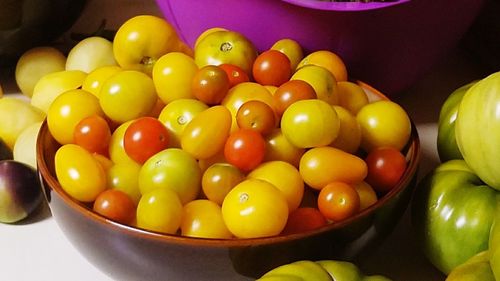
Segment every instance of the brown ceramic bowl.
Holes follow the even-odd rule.
[[[283,236],[252,239],[231,239],[233,240],[191,238],[150,232],[111,221],[94,212],[85,205],[76,201],[63,191],[56,178],[54,170],[54,155],[59,145],[50,134],[45,121],[39,133],[37,146],[38,168],[44,187],[44,191],[54,218],[68,239],[91,263],[113,278],[121,280],[250,280],[279,265],[302,259],[316,260],[329,258],[351,260],[361,253],[380,243],[394,228],[407,208],[415,184],[420,152],[419,138],[414,125],[410,141],[405,149],[408,161],[407,169],[396,187],[379,199],[377,203],[348,219],[339,223],[334,223],[313,231]],[[372,99],[385,98],[382,94],[365,84],[360,83]]]

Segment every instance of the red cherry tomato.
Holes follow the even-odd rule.
[[[302,80],[290,80],[280,85],[276,91],[273,96],[276,102],[276,112],[280,117],[288,107],[288,106],[295,102],[299,100],[310,99],[316,99],[317,97],[316,93],[313,87],[308,83]]]
[[[109,126],[106,120],[100,116],[95,115],[84,118],[80,121],[76,126],[74,131],[73,138],[74,143],[84,148],[88,151],[92,153],[96,153],[104,155],[107,155],[108,148],[111,138],[111,131]]]
[[[136,207],[133,201],[127,194],[122,191],[115,189],[108,189],[99,194],[94,203],[93,208],[96,212],[110,219],[124,224],[128,224],[132,222],[135,217]]]
[[[237,66],[232,64],[222,64],[218,66],[225,71],[228,77],[230,84],[229,82],[230,88],[240,83],[247,82],[251,81],[250,80],[249,77],[244,70]]]
[[[213,65],[208,65],[199,69],[196,73],[193,78],[192,85],[192,92],[195,97],[206,104],[211,105],[219,104],[223,99],[226,95],[229,89],[230,83],[228,76],[225,71],[217,66]]]
[[[158,119],[151,117],[142,117],[133,121],[126,130],[124,136],[124,149],[128,156],[140,164],[142,164],[153,155],[168,147],[169,139],[169,133],[166,127]]]
[[[267,104],[261,101],[257,100],[251,100],[242,104],[238,110],[236,116],[236,120],[239,128],[248,129],[254,130],[264,135],[271,133],[277,124],[274,110]]]
[[[258,166],[264,158],[266,144],[264,139],[261,134],[253,130],[247,129],[240,129],[230,134],[230,135],[226,141],[224,149],[224,155],[227,161],[241,170],[247,172]]]
[[[318,196],[318,207],[321,213],[328,219],[336,222],[344,220],[352,216],[359,211],[360,205],[360,198],[355,188],[348,184],[336,181],[326,185],[320,192]]]
[[[291,76],[292,72],[291,65],[289,58],[284,54],[276,50],[271,49],[263,52],[256,58],[254,62],[252,71],[253,77],[255,81],[263,85],[268,85],[279,86],[289,80]]]
[[[323,215],[317,208],[309,207],[300,207],[291,212],[290,213],[285,228],[281,234],[289,234],[305,232],[310,230],[314,230],[327,224],[327,220]]]
[[[392,189],[400,180],[406,168],[406,160],[404,155],[397,149],[390,147],[383,147],[372,150],[365,159],[368,169],[368,174],[366,180],[373,188],[376,191],[382,193],[386,193]]]

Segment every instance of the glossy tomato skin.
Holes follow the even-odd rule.
[[[231,133],[226,142],[224,148],[224,155],[227,161],[241,170],[247,172],[258,166],[264,160],[266,146],[265,141],[261,134],[252,130],[246,129],[240,129],[232,133]]]
[[[202,189],[205,196],[210,200],[220,205],[221,205],[225,197],[230,190],[245,179],[245,176],[239,169],[232,165],[227,163],[214,163],[205,170],[202,177]]]
[[[272,45],[270,49],[279,51],[286,55],[289,58],[291,66],[292,71],[294,71],[297,67],[299,63],[303,58],[304,54],[302,48],[298,42],[292,39],[288,38],[284,38],[277,41]]]
[[[176,192],[172,190],[164,188],[158,188],[144,194],[138,204],[136,212],[137,224],[139,228],[171,234],[175,234],[180,227],[182,219],[182,212],[183,206]]]
[[[84,202],[91,202],[95,200],[99,194],[107,188],[106,174],[102,166],[92,154],[85,149],[75,144],[66,144],[59,148],[55,155],[55,170],[57,178],[63,190],[76,200]],[[78,162],[74,160],[78,158]]]
[[[344,220],[352,216],[359,211],[360,205],[360,199],[358,194],[354,187],[343,182],[332,182],[322,188],[318,196],[318,207],[321,213],[328,219],[336,222]]]
[[[255,81],[263,85],[268,85],[279,86],[287,81],[290,77],[292,73],[291,64],[289,58],[284,54],[276,50],[271,49],[263,52],[257,56],[253,64],[252,71]]]
[[[319,190],[331,182],[338,181],[353,184],[363,181],[367,174],[367,166],[364,160],[357,156],[333,147],[326,146],[322,147],[313,148],[305,152],[300,161],[299,170],[306,184],[315,189]]]
[[[269,135],[265,136],[266,144],[266,152],[264,161],[281,160],[289,163],[298,168],[300,160],[306,149],[294,146],[283,134],[280,128],[275,128]]]
[[[181,234],[184,236],[205,238],[224,239],[228,239],[234,237],[227,228],[223,220],[221,206],[209,200],[203,199],[197,199],[199,200],[194,200],[184,205],[183,210],[181,226]]]
[[[302,80],[291,80],[286,82],[279,86],[273,96],[276,101],[276,112],[280,117],[286,109],[293,103],[299,100],[310,99],[316,99],[317,97],[316,93],[313,87],[308,83]]]
[[[254,238],[278,235],[285,227],[289,212],[286,199],[282,193],[275,187],[271,184],[265,181],[257,179],[247,179],[236,186],[228,193],[222,205],[222,212],[224,221],[232,234],[239,238]]]
[[[107,122],[104,118],[98,115],[93,115],[83,119],[77,124],[75,128],[73,137],[74,143],[79,145],[85,148],[90,152],[97,153],[104,155],[108,155],[108,148],[111,137],[111,131]]]
[[[378,147],[390,146],[400,150],[406,145],[410,137],[411,131],[411,122],[405,110],[398,104],[394,102],[386,100],[375,101],[362,107],[357,114],[356,117],[361,127],[362,134],[361,147],[367,152],[368,152]]]
[[[253,43],[240,33],[228,30],[219,30],[207,34],[196,46],[194,56],[197,66],[202,67],[208,65],[232,64],[237,66],[244,70],[247,75],[250,76],[252,72],[252,66],[254,61],[257,56],[257,50]]]
[[[169,141],[169,134],[167,128],[158,119],[151,117],[142,117],[133,121],[126,130],[124,136],[124,148],[126,153],[139,164],[143,164],[148,159],[155,154],[168,147]]]
[[[232,117],[230,112],[226,107],[219,105],[213,106],[197,114],[186,126],[183,131],[181,138],[181,145],[182,149],[197,159],[207,159],[215,155],[222,150],[230,132],[232,121]]]
[[[267,104],[261,101],[257,100],[251,100],[242,104],[238,110],[236,114],[236,121],[239,128],[246,129],[255,130],[263,135],[267,135],[273,131],[277,124],[277,118],[274,110]]]
[[[229,87],[231,88],[240,83],[247,82],[251,81],[248,75],[244,70],[237,66],[232,64],[224,64],[226,63],[219,65],[220,68],[225,71],[228,77],[229,81]]]
[[[386,193],[396,186],[404,173],[407,165],[405,157],[399,150],[389,147],[382,147],[371,151],[365,159],[368,169],[368,174],[366,180],[377,192]]]
[[[125,193],[119,190],[113,189],[108,189],[103,192],[98,196],[94,202],[93,206],[93,210],[102,215],[112,220],[125,224],[130,224],[135,217],[136,207],[134,203],[130,197]]]
[[[228,77],[225,71],[219,67],[211,65],[207,65],[199,69],[194,76],[192,82],[192,91],[195,97],[206,104],[211,105],[220,104],[220,103],[226,95],[228,91],[230,86],[230,82]]]
[[[316,229],[326,225],[328,223],[326,219],[322,213],[316,208],[310,207],[301,207],[290,212],[287,223],[282,233],[284,235],[304,232]]]

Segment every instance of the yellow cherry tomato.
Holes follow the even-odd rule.
[[[220,27],[215,27],[207,29],[200,34],[195,41],[194,47],[196,48],[201,40],[202,40],[209,34],[213,32],[220,31],[227,31],[227,29]]]
[[[181,225],[183,206],[177,194],[173,190],[158,188],[147,193],[142,196],[138,204],[136,212],[136,221],[138,228],[170,234],[175,234]]]
[[[266,181],[272,184],[284,194],[288,204],[288,208],[290,212],[298,208],[302,200],[304,189],[304,182],[297,168],[287,162],[281,161],[271,161],[262,163],[247,175],[248,178],[259,179]]]
[[[121,67],[125,69],[131,69],[141,71],[150,74],[156,61],[166,53],[174,51],[180,51],[180,47],[179,38],[173,26],[163,19],[159,17],[148,15],[140,15],[131,18],[121,25],[116,33],[113,42],[113,52],[116,60]]]
[[[169,142],[169,147],[176,147],[180,148],[180,140],[183,132],[185,128],[193,118],[203,111],[208,109],[208,105],[207,105],[200,101],[195,99],[179,99],[171,102],[166,105],[161,111],[158,118],[166,127],[168,130],[170,135]]]
[[[339,100],[338,93],[337,82],[335,78],[327,69],[320,66],[314,65],[307,65],[298,69],[292,76],[289,80],[301,80],[306,82],[310,84],[314,89],[317,95],[317,98],[323,100],[332,105],[338,104]]]
[[[339,105],[347,109],[355,115],[357,114],[360,109],[364,106],[369,103],[368,98],[362,87],[352,82],[346,81],[340,81],[337,83],[339,95]]]
[[[297,69],[298,69],[306,65],[316,65],[324,67],[326,69],[335,77],[336,81],[346,81],[348,77],[347,70],[346,66],[342,59],[336,54],[331,51],[327,50],[319,50],[313,52],[309,54],[298,64]]]
[[[52,72],[40,78],[34,87],[31,99],[31,104],[36,107],[47,113],[50,106],[55,99],[61,94],[69,90],[80,88],[87,75],[85,72],[77,70],[66,70],[64,71]]]
[[[217,204],[209,200],[203,199],[194,200],[184,205],[183,209],[181,226],[181,234],[184,236],[204,238],[228,239],[233,237],[231,233],[227,228],[223,220],[222,215],[221,207]]]
[[[292,70],[295,70],[300,62],[303,58],[303,52],[302,48],[298,42],[292,39],[288,38],[284,38],[277,41],[272,45],[271,49],[277,50],[283,53],[290,59],[291,65]]]
[[[100,193],[106,189],[106,175],[102,166],[96,158],[89,152],[80,146],[73,144],[66,144],[59,148],[56,152],[54,160],[56,176],[63,190],[76,200],[84,202],[91,202],[95,200]]]
[[[61,144],[66,144],[73,143],[73,136],[76,125],[83,119],[90,116],[97,115],[102,117],[104,115],[99,105],[99,99],[85,90],[77,89],[68,91],[58,96],[50,106],[47,116],[48,127],[53,137]]]
[[[360,200],[360,211],[363,210],[376,203],[378,199],[376,193],[372,187],[367,183],[363,181],[356,184],[354,184],[354,186],[359,196]]]
[[[411,132],[411,122],[406,112],[401,106],[394,102],[386,100],[381,100],[366,105],[357,113],[357,119],[361,127],[362,133],[361,147],[368,152],[378,147],[389,146],[399,150],[403,148],[409,140]]]
[[[281,129],[284,135],[294,146],[302,148],[307,148],[328,145],[337,137],[340,127],[340,121],[335,111],[330,104],[318,99],[310,99],[308,100],[300,100],[290,105],[283,114],[281,121]]]
[[[184,98],[195,98],[191,90],[193,78],[197,72],[198,68],[192,57],[180,52],[170,52],[161,57],[154,66],[152,74],[158,97],[166,104],[174,100]]]
[[[107,183],[109,188],[116,189],[121,191],[127,194],[132,200],[136,204],[139,202],[141,195],[138,185],[138,177],[141,166],[139,164],[130,162],[131,163],[118,163],[114,164],[108,169],[107,174]]]
[[[265,137],[266,143],[266,153],[263,161],[281,160],[289,163],[297,167],[299,166],[299,162],[301,157],[304,153],[305,149],[294,146],[283,134],[281,129],[279,127]]]
[[[208,108],[195,116],[184,129],[181,138],[181,145],[182,149],[197,159],[206,159],[215,155],[222,150],[227,139],[230,133],[231,125],[231,114],[227,108],[219,105]]]
[[[82,84],[82,89],[87,91],[93,94],[97,97],[99,97],[100,91],[104,82],[113,75],[122,70],[119,66],[104,66],[96,69],[89,73],[84,80]]]
[[[131,70],[119,72],[107,79],[102,86],[99,96],[100,105],[105,114],[113,121],[120,124],[149,114],[154,107],[157,101],[157,97],[154,84],[152,79],[142,72]]]
[[[338,181],[350,184],[354,184],[363,181],[367,174],[367,166],[364,160],[354,155],[333,147],[327,146],[313,148],[304,153],[300,162],[299,171],[306,184],[315,189],[320,190],[329,183]]]
[[[355,116],[349,111],[343,107],[335,105],[334,108],[340,121],[340,127],[338,135],[335,139],[330,145],[332,146],[353,154],[357,151],[360,145],[361,141],[361,128]]]
[[[224,221],[226,225],[233,235],[239,238],[254,238],[278,235],[285,227],[288,217],[288,203],[283,193],[270,183],[257,179],[248,179],[235,186],[226,196],[222,205],[222,213]]]
[[[196,63],[200,68],[207,65],[233,64],[241,68],[251,77],[252,67],[254,61],[257,56],[257,50],[253,43],[243,35],[237,32],[228,30],[217,30],[204,35],[195,47],[194,54]]]
[[[132,163],[133,164],[138,164],[133,159],[129,157],[124,148],[124,136],[125,132],[128,127],[134,120],[130,120],[118,126],[113,133],[112,133],[108,150],[110,158],[115,164],[119,163],[128,164]]]

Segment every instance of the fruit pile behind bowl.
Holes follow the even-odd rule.
[[[320,50],[304,54],[300,42],[287,38],[280,39],[260,52],[244,34],[220,27],[212,27],[199,34],[193,50],[181,40],[168,22],[154,16],[137,16],[123,23],[112,42],[94,36],[81,41],[67,55],[65,70],[46,74],[35,84],[30,103],[48,116],[38,135],[37,150],[38,167],[53,216],[67,237],[88,260],[114,278],[122,280],[156,280],[160,278],[199,280],[213,280],[258,277],[271,268],[297,260],[335,258],[350,259],[384,239],[393,229],[406,208],[413,189],[419,158],[419,142],[417,133],[404,109],[362,81],[350,80],[343,59],[331,51]]]

